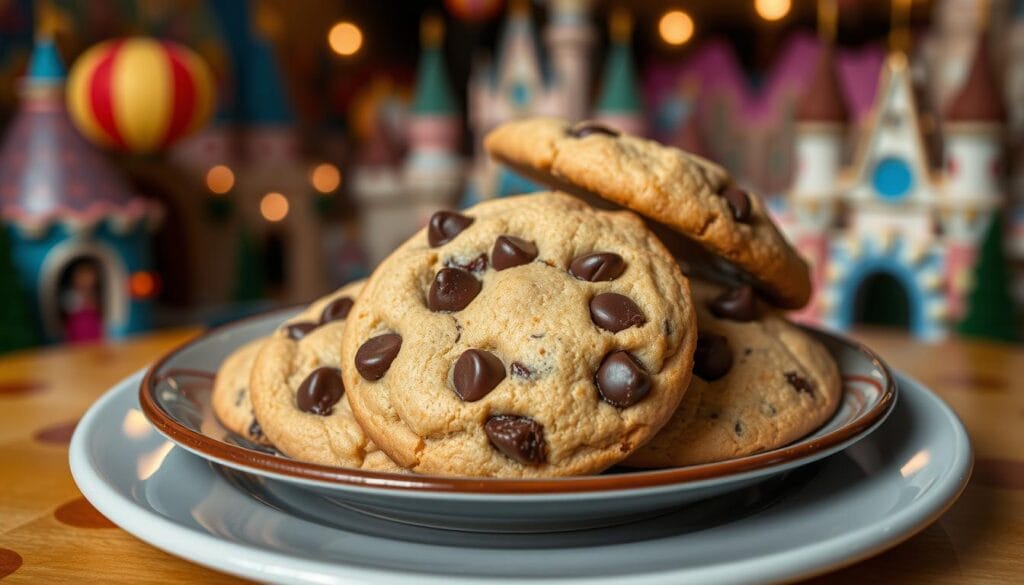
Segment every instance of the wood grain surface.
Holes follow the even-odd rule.
[[[68,470],[67,445],[77,420],[107,388],[199,331],[186,329],[162,332],[117,343],[45,349],[0,357],[0,578],[6,583],[104,582],[137,584],[178,582],[235,583],[243,581],[197,566],[147,545],[113,525],[82,498]],[[941,394],[964,421],[976,449],[976,471],[962,498],[939,520],[909,540],[883,554],[812,581],[823,584],[858,584],[868,582],[931,584],[1020,583],[1024,572],[1024,389],[1024,348],[955,338],[938,345],[922,345],[902,333],[864,329],[855,336],[876,350],[892,364]]]

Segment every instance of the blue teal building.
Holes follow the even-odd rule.
[[[123,177],[73,126],[66,110],[64,94],[65,70],[54,42],[45,38],[37,41],[20,92],[22,101],[0,147],[0,217],[9,237],[14,275],[2,274],[0,278],[18,278],[42,338],[51,343],[65,339],[69,282],[75,267],[87,262],[96,277],[96,286],[103,337],[116,337],[148,328],[152,301],[160,281],[152,271],[150,234],[159,216],[159,208],[133,195]]]

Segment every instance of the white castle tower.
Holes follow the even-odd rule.
[[[586,118],[589,106],[588,99],[591,81],[590,76],[589,58],[592,54],[596,35],[589,18],[592,0],[551,0],[551,21],[544,32],[561,99],[559,114],[571,120],[578,120]]]
[[[417,75],[414,100],[410,111],[409,130],[409,153],[403,166],[403,181],[405,189],[415,200],[417,223],[423,223],[436,209],[449,207],[454,204],[462,186],[462,163],[458,150],[461,128],[461,117],[453,96],[442,53],[443,22],[438,15],[428,15],[423,20],[421,28],[421,52]]]
[[[790,235],[811,266],[814,286],[818,290],[824,287],[829,253],[829,230],[837,215],[841,196],[841,178],[848,113],[836,70],[833,47],[829,41],[822,45],[810,85],[797,105],[795,142],[796,154],[796,172],[791,193],[791,202],[797,221]],[[819,300],[815,298],[806,310],[808,315],[816,314],[819,308],[813,305]]]
[[[993,75],[987,41],[980,34],[968,72],[958,92],[952,98],[946,111],[944,127],[945,149],[943,197],[937,209],[947,243],[947,274],[951,317],[960,317],[964,311],[963,300],[969,290],[971,270],[975,262],[979,245],[1001,200],[1002,186],[1002,134],[1005,112]]]

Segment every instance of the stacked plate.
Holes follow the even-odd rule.
[[[81,490],[102,513],[139,538],[180,557],[226,572],[268,582],[349,583],[518,582],[526,578],[555,582],[674,583],[735,583],[793,580],[841,567],[897,544],[932,522],[956,499],[969,477],[972,459],[968,438],[956,416],[924,386],[891,372],[869,349],[831,334],[809,330],[833,354],[844,379],[842,403],[833,418],[817,432],[781,449],[718,463],[655,471],[615,469],[602,475],[541,480],[475,479],[380,473],[297,462],[231,434],[220,425],[209,406],[213,374],[226,356],[246,342],[269,334],[293,313],[278,312],[215,330],[170,352],[154,365],[115,386],[84,416],[71,444],[71,468]]]

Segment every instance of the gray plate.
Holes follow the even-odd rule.
[[[139,392],[143,413],[172,441],[203,458],[248,475],[247,481],[272,480],[305,489],[303,503],[318,502],[311,513],[317,516],[342,509],[419,526],[481,532],[549,532],[608,526],[662,514],[675,508],[748,487],[822,459],[858,442],[879,426],[895,405],[896,391],[891,375],[882,362],[868,349],[824,332],[812,331],[833,353],[845,380],[843,398],[837,413],[821,429],[790,445],[766,453],[717,463],[665,470],[616,470],[602,475],[544,480],[498,480],[381,473],[304,463],[257,448],[225,430],[213,414],[210,404],[211,374],[231,351],[252,339],[269,334],[285,317],[281,312],[234,324],[211,332],[172,351],[150,368]]]
[[[901,378],[901,399],[888,421],[875,433],[840,454],[781,477],[656,518],[610,528],[555,534],[477,534],[417,527],[377,519],[336,506],[327,507],[306,487],[228,470],[176,447],[148,424],[136,401],[140,373],[117,385],[89,410],[76,429],[70,448],[71,471],[82,492],[104,515],[141,539],[171,553],[221,571],[267,582],[335,584],[368,583],[521,583],[524,577],[539,583],[604,583],[620,585],[667,583],[760,583],[801,578],[848,564],[896,544],[935,520],[956,498],[968,481],[972,460],[969,441],[960,422],[944,403],[916,382]]]

